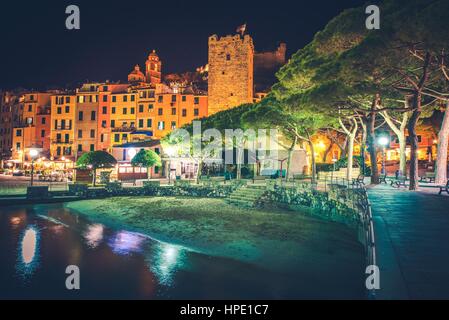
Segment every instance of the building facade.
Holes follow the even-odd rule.
[[[252,103],[254,95],[254,47],[252,38],[248,35],[242,37],[241,35],[227,36],[219,38],[216,34],[209,38],[209,46],[208,85],[208,109],[209,115],[247,103]]]

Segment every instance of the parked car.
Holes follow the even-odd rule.
[[[24,176],[24,171],[20,170],[14,170],[12,174],[14,176]]]

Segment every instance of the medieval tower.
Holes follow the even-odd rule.
[[[241,35],[227,36],[219,38],[217,35],[212,35],[209,39],[209,53],[208,95],[209,115],[247,103],[252,103],[254,95],[254,47],[252,38],[248,35],[242,37]]]

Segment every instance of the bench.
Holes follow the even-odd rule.
[[[449,180],[448,180],[445,186],[439,186],[440,189],[439,194],[440,196],[444,190],[446,192],[449,194]]]
[[[387,179],[387,175],[386,174],[382,174],[380,175],[379,176],[379,183],[383,183],[387,184],[386,177]]]
[[[424,176],[420,177],[420,182],[431,182],[429,183],[435,182],[435,178],[436,176],[434,172],[426,172]]]
[[[391,181],[391,186],[394,187],[400,188],[402,185],[402,187],[406,187],[405,182],[406,184],[407,177],[405,176],[399,176],[399,177]]]

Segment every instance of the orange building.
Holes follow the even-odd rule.
[[[51,125],[50,142],[51,140],[50,151],[51,157],[57,160],[63,157],[71,159],[73,162],[75,159],[75,149],[74,145],[75,141],[75,130],[74,132],[75,123],[76,95],[72,94],[60,94],[51,97]]]

